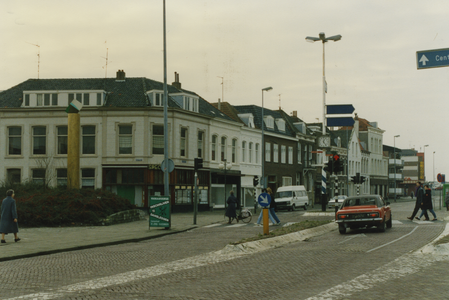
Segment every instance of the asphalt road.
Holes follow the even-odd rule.
[[[442,234],[447,234],[445,217],[448,213],[437,211],[439,222],[409,222],[406,217],[414,207],[412,202],[391,204],[394,215],[393,228],[381,234],[374,229],[350,231],[344,235],[339,234],[336,225],[334,230],[307,239],[268,249],[263,248],[248,252],[242,251],[222,250],[231,242],[261,233],[262,228],[251,224],[228,225],[224,222],[161,238],[139,242],[9,261],[0,263],[0,299],[234,299],[411,299],[449,299],[449,251],[436,252],[434,247],[423,248]],[[320,219],[330,219],[331,217],[311,215],[301,211],[279,213],[280,220],[286,221]]]

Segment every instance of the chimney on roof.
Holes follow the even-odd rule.
[[[293,117],[297,117],[297,111],[296,110],[292,112]]]
[[[175,81],[171,84],[178,89],[181,89],[181,83],[179,81],[179,74],[176,72],[174,73],[175,77]]]
[[[221,102],[219,97],[218,100],[218,110],[221,110]]]
[[[116,74],[116,81],[125,81],[125,72],[122,70],[118,70]]]

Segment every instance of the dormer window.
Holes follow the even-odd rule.
[[[67,107],[71,101],[76,100],[80,102],[85,106],[102,106],[105,98],[105,91],[25,91],[23,97],[24,101],[22,105],[24,107]]]
[[[184,96],[183,103],[183,107],[186,111],[187,110],[195,112],[199,112],[199,100],[200,99],[189,96]]]
[[[279,131],[285,132],[285,120],[280,118],[278,119],[276,119],[276,124],[278,128]]]
[[[252,113],[249,113],[245,114],[238,114],[238,116],[245,124],[246,125],[250,128],[255,128],[254,121],[254,117]]]
[[[264,119],[265,126],[270,129],[274,129],[274,118],[271,116],[265,116]]]

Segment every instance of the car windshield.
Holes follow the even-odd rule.
[[[292,197],[292,191],[283,191],[281,192],[277,192],[276,194],[276,198],[279,198]]]
[[[377,206],[378,204],[376,198],[353,198],[351,199],[346,199],[344,203],[344,207],[355,206],[373,205]]]

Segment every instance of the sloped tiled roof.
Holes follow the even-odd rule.
[[[118,81],[114,78],[55,79],[30,79],[19,84],[7,90],[0,92],[0,108],[19,108],[22,104],[24,91],[78,91],[101,90],[107,93],[106,100],[104,104],[105,107],[126,107],[131,108],[146,107],[150,105],[146,92],[153,90],[163,90],[163,83],[142,77],[128,77],[122,81]],[[179,89],[172,85],[167,85],[169,95],[177,93],[185,93],[194,95],[199,97],[199,113],[210,116],[229,120],[233,120],[215,108],[208,102],[200,97],[196,93],[183,89]],[[180,107],[178,103],[169,96],[168,103],[169,107]]]

